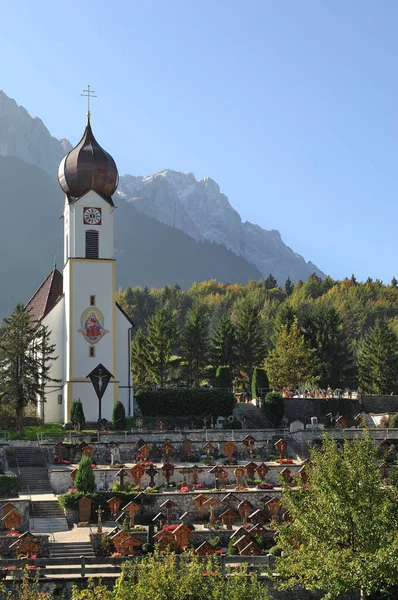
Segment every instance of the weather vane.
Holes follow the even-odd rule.
[[[84,93],[81,94],[81,96],[87,97],[88,107],[87,113],[87,117],[90,118],[90,98],[96,98],[95,91],[93,90],[91,90],[89,83],[86,90],[83,90]]]

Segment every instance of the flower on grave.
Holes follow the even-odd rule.
[[[70,461],[69,460],[63,459],[59,457],[60,458],[57,458],[55,462],[58,464],[70,464]]]
[[[269,483],[261,483],[257,485],[257,489],[272,489],[274,488],[273,484]]]
[[[190,488],[188,486],[184,486],[180,488],[180,492],[185,493],[190,491]]]
[[[136,461],[140,461],[143,460],[144,457],[143,457],[142,453],[137,453],[136,457]]]
[[[192,452],[190,451],[188,451],[184,453],[184,456],[188,457],[192,456]]]
[[[276,461],[280,464],[293,464],[293,460],[291,459],[278,459],[278,461]]]
[[[199,483],[195,484],[194,483],[194,487],[196,490],[200,489],[204,489],[204,485]]]
[[[169,525],[164,527],[163,526],[163,531],[167,531],[171,532],[175,530],[176,528],[177,530],[178,525]]]
[[[11,532],[7,533],[7,537],[19,537],[20,535],[21,534],[15,531],[9,531]]]
[[[73,487],[71,488],[69,488],[68,492],[71,493],[76,493],[77,491],[77,489]]]
[[[96,464],[92,463],[92,465],[91,465],[93,469],[96,468]]]
[[[142,466],[149,467],[153,465],[153,462],[151,461],[144,461],[140,464],[142,464]]]
[[[110,557],[114,558],[118,558],[122,556],[122,554],[118,552],[114,552],[110,554]]]

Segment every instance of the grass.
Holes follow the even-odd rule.
[[[26,425],[24,428],[24,436],[20,439],[33,440],[37,440],[37,433],[52,434],[60,434],[64,432],[62,423],[48,423],[43,425],[32,426]],[[8,430],[11,439],[18,439],[15,427]],[[0,431],[0,434],[6,432]]]

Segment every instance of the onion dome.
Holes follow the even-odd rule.
[[[61,187],[68,197],[72,202],[92,189],[113,205],[112,196],[116,189],[118,184],[118,171],[114,160],[111,155],[104,150],[98,143],[93,134],[90,123],[90,117],[88,114],[87,125],[82,138],[75,148],[72,149],[61,161],[58,172],[58,179]]]

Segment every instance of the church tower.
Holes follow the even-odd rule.
[[[112,374],[102,400],[102,417],[111,420],[114,403],[119,400],[124,404],[127,416],[132,413],[130,362],[130,336],[132,323],[116,303],[114,297],[116,289],[116,268],[114,252],[114,215],[115,207],[112,198],[118,184],[118,171],[114,160],[97,142],[91,129],[90,116],[88,112],[86,127],[82,139],[62,160],[59,167],[58,178],[65,195],[64,213],[63,320],[63,348],[59,355],[63,363],[62,374],[62,422],[70,421],[70,410],[73,400],[80,398],[83,404],[86,421],[96,422],[100,413],[98,399],[91,381],[86,377],[100,364]]]

